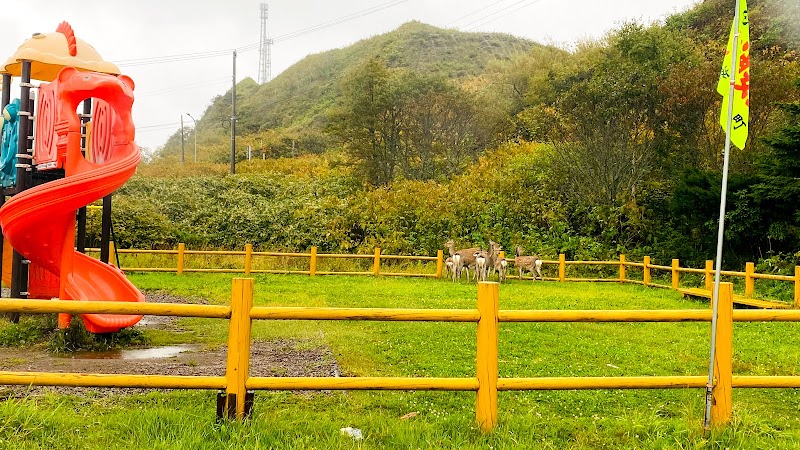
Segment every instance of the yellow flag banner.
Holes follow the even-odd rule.
[[[746,0],[740,0],[740,7],[737,24],[735,18],[732,24],[728,45],[717,88],[718,93],[723,96],[720,120],[722,128],[727,131],[728,123],[728,114],[731,78],[734,82],[734,87],[731,132],[731,142],[740,149],[744,149],[749,127],[750,54],[749,21]],[[737,60],[735,73],[731,73],[733,49],[733,38],[738,24],[738,35],[736,56]]]

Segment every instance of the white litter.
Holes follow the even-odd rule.
[[[363,434],[361,429],[355,428],[350,427],[340,428],[340,434],[348,436],[355,440],[362,440],[363,438]]]

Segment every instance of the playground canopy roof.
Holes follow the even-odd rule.
[[[75,56],[70,55],[67,39],[64,34],[57,32],[50,33],[37,33],[20,45],[15,53],[0,68],[0,73],[7,73],[17,77],[21,76],[23,59],[31,61],[31,79],[49,82],[55,80],[60,70],[65,67],[73,67],[82,71],[90,71],[116,75],[120,75],[120,70],[115,64],[105,61],[93,47],[82,39],[75,38],[77,51]]]

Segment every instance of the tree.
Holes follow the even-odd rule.
[[[765,231],[770,251],[796,251],[800,241],[800,207],[795,199],[800,198],[800,100],[789,103],[779,103],[779,108],[786,113],[787,120],[784,126],[773,133],[761,139],[768,147],[770,151],[762,152],[757,163],[763,172],[758,183],[752,187],[752,203],[756,203],[768,218]],[[796,83],[800,89],[800,77]]]
[[[394,178],[400,140],[400,105],[397,99],[397,92],[393,87],[389,71],[380,60],[373,58],[346,74],[342,84],[342,103],[332,117],[331,130],[339,136],[367,182],[373,185],[385,185]]]
[[[400,172],[404,178],[425,180],[443,177],[447,178],[459,172],[479,155],[485,146],[486,137],[481,135],[477,125],[482,121],[478,116],[471,96],[454,84],[441,77],[406,73],[398,81],[402,93],[401,100],[403,104],[401,121],[403,158],[400,162]]]
[[[483,150],[489,138],[481,129],[482,120],[478,115],[472,96],[455,84],[441,76],[430,76],[399,69],[389,70],[380,60],[372,59],[348,74],[342,86],[342,101],[332,121],[331,129],[342,141],[367,182],[372,185],[384,185],[396,178],[425,180],[450,177],[475,159]]]

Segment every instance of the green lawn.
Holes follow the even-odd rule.
[[[500,392],[498,429],[485,436],[474,425],[474,393],[361,391],[316,393],[257,392],[253,417],[246,424],[214,423],[214,392],[160,392],[104,398],[56,395],[0,402],[0,448],[454,448],[655,448],[797,448],[800,444],[799,393],[794,390],[734,390],[734,423],[724,431],[702,436],[703,391],[696,389],[631,390]],[[500,324],[500,377],[573,376],[707,375],[709,323],[669,324]],[[252,328],[254,340],[292,337],[306,346],[329,346],[346,375],[458,377],[475,376],[475,324],[315,321],[257,321]],[[429,308],[475,308],[476,286],[439,280],[393,278],[278,276],[256,276],[255,304],[259,305]],[[672,291],[606,283],[513,282],[500,286],[500,309],[674,309],[707,308],[707,303],[687,301]],[[734,374],[739,375],[795,375],[798,369],[800,327],[794,323],[736,324],[734,330]],[[231,275],[131,274],[130,279],[144,290],[163,289],[176,295],[199,296],[219,304],[228,303]],[[180,324],[190,333],[145,332],[152,344],[198,342],[217,347],[227,339],[227,320],[181,319]],[[362,428],[365,440],[357,442],[339,434],[339,427]],[[418,410],[418,416],[402,421],[400,416]]]

